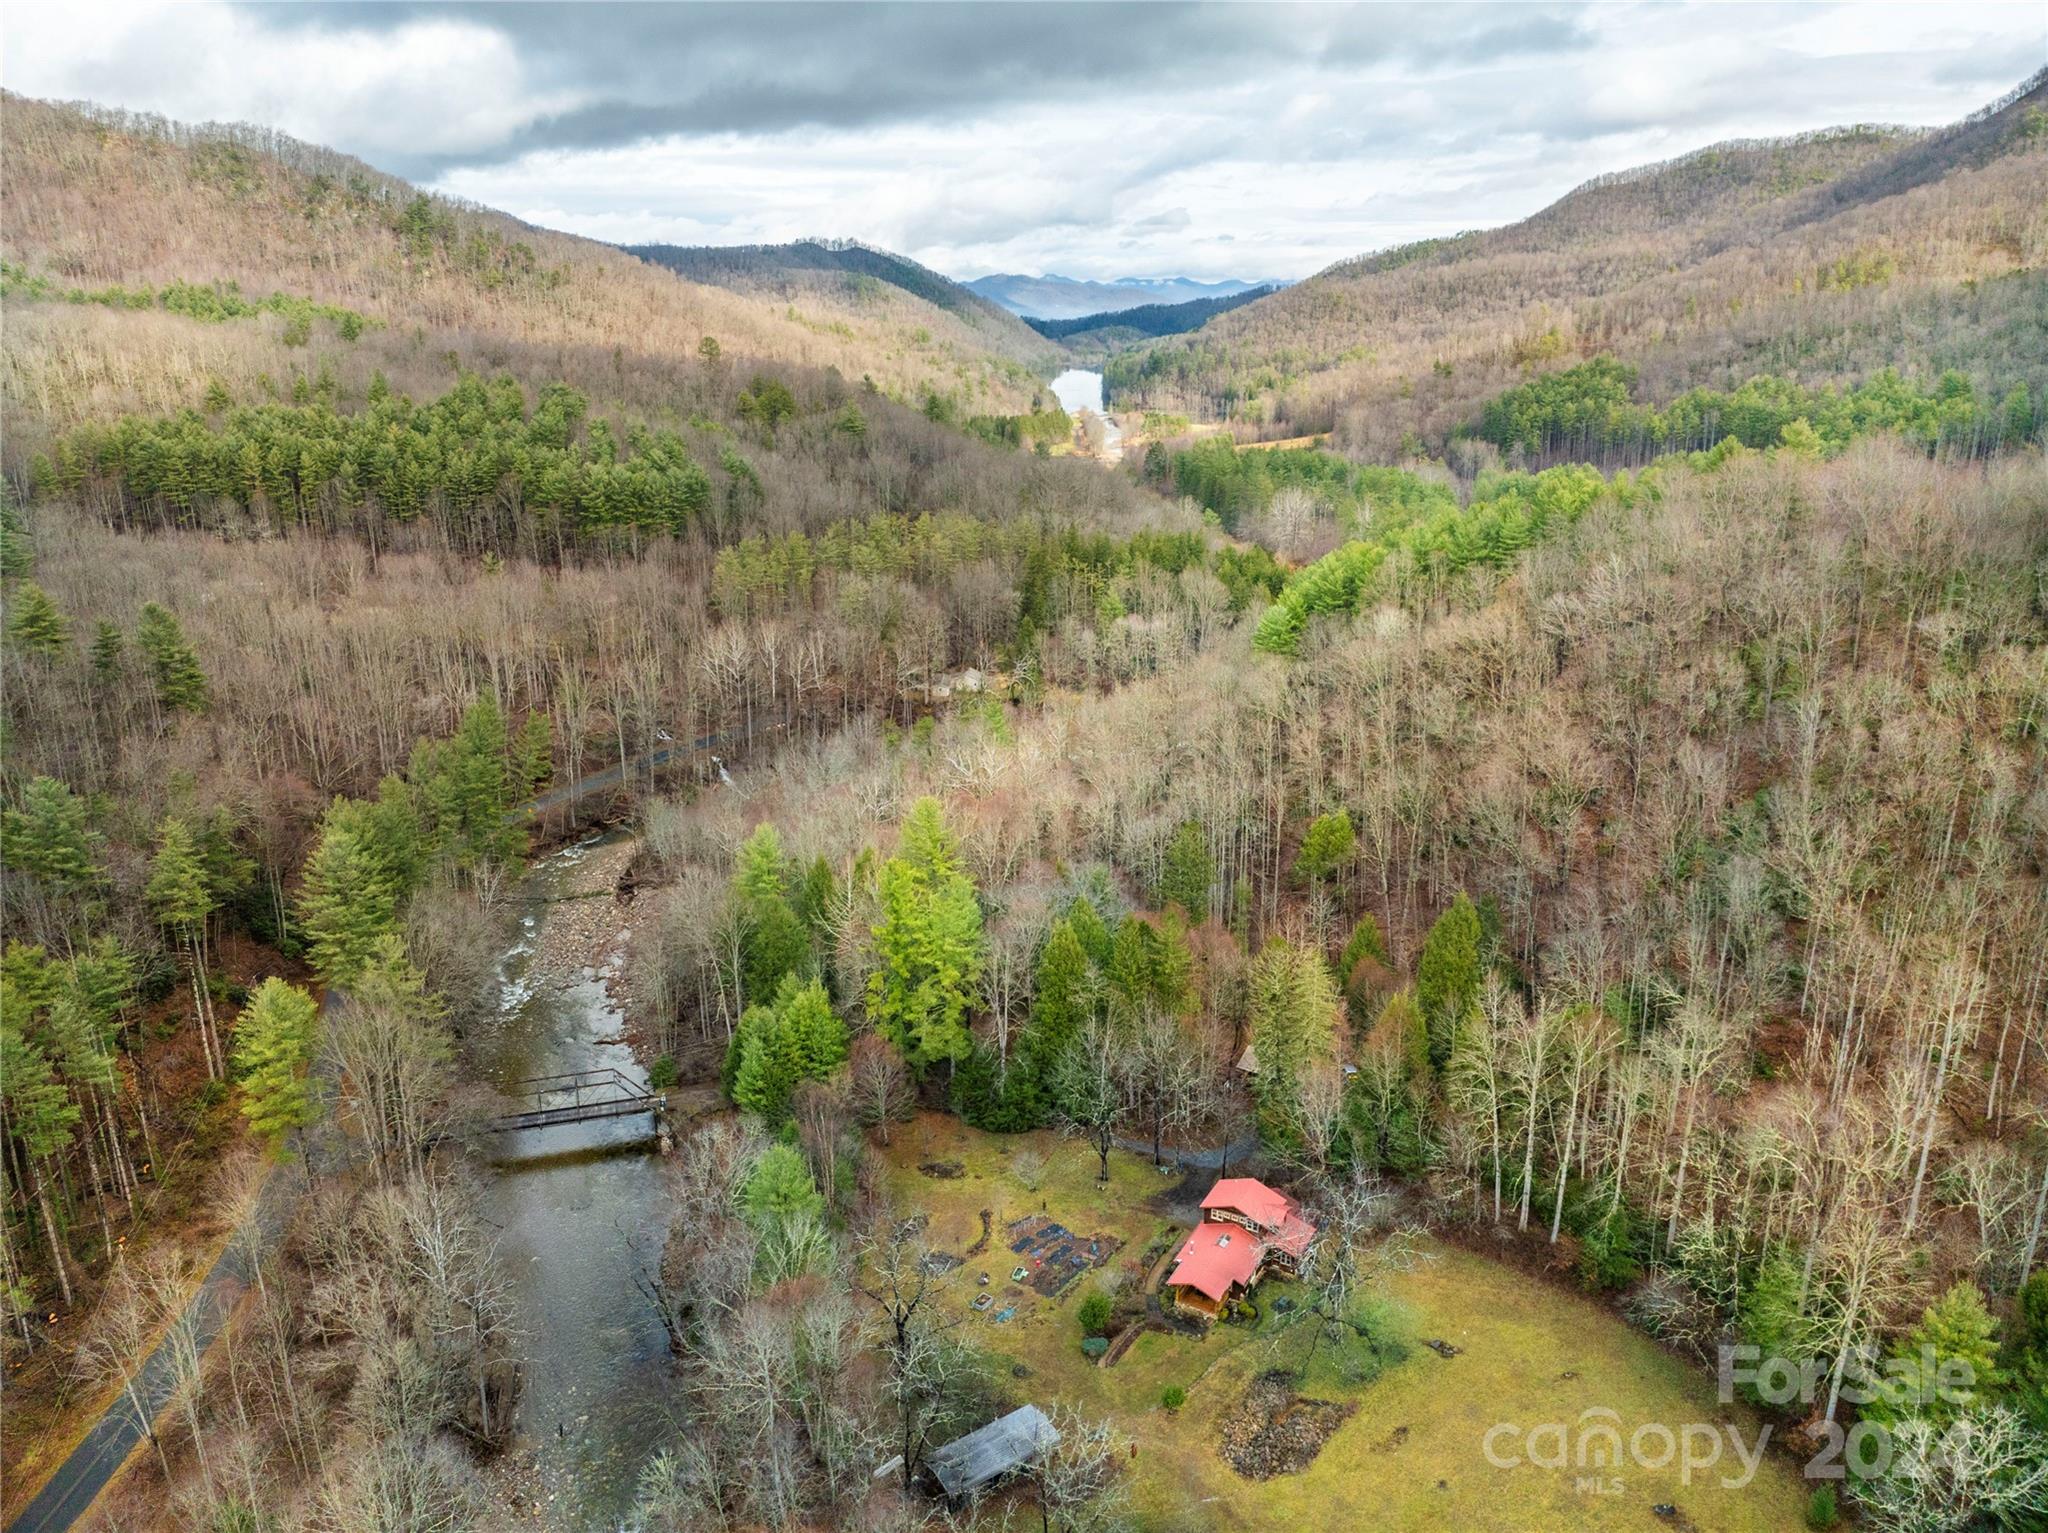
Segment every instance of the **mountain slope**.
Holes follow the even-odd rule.
[[[690,247],[658,244],[625,247],[635,256],[697,282],[741,293],[782,299],[803,298],[855,316],[894,306],[910,322],[960,331],[971,343],[1037,369],[1057,365],[1059,350],[1000,305],[907,257],[852,241],[807,240],[780,245]]]
[[[1197,299],[1175,304],[1152,304],[1085,315],[1066,320],[1034,319],[1027,321],[1036,333],[1073,345],[1102,346],[1193,331],[1212,318],[1271,294],[1271,287],[1258,287],[1228,296]]]
[[[1148,279],[1134,278],[1106,282],[1069,278],[1050,273],[1038,278],[1019,274],[997,274],[971,280],[966,285],[975,292],[1026,318],[1066,320],[1154,304],[1172,304],[1233,296],[1251,288],[1256,284],[1232,279],[1210,282],[1178,277]]]
[[[965,324],[942,330],[897,307],[810,306],[687,281],[612,246],[530,226],[501,213],[427,195],[350,157],[251,126],[184,126],[156,118],[4,97],[8,167],[0,195],[0,254],[11,266],[6,347],[9,394],[36,400],[38,425],[59,424],[112,403],[170,409],[192,404],[194,370],[262,373],[249,326],[195,326],[161,313],[142,313],[109,295],[178,284],[233,284],[252,299],[276,292],[359,313],[365,329],[359,344],[397,368],[419,369],[418,335],[472,367],[495,368],[522,346],[562,355],[630,353],[650,362],[694,361],[706,336],[740,366],[752,359],[870,376],[880,388],[911,400],[934,388],[979,411],[1023,406],[1036,385],[1028,369]],[[47,302],[51,293],[94,301]]]
[[[2027,361],[2042,309],[2042,267],[2048,260],[2048,76],[2037,76],[2006,100],[1947,131],[1847,128],[1787,140],[1723,144],[1668,163],[1591,181],[1520,224],[1361,256],[1211,322],[1200,331],[1112,361],[1107,379],[1121,403],[1227,414],[1279,434],[1337,428],[1341,442],[1368,451],[1394,451],[1409,433],[1434,443],[1527,371],[1612,352],[1638,364],[1653,396],[1774,369],[1811,383],[1859,377],[1901,359],[1900,339],[1911,336],[1935,367],[1983,368],[1985,383],[2048,382],[2048,364]]]

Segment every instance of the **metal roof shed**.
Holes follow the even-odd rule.
[[[948,1499],[959,1500],[972,1495],[990,1482],[1026,1464],[1058,1443],[1061,1435],[1038,1406],[1027,1404],[931,1452],[926,1462]]]

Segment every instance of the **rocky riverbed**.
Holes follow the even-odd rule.
[[[630,935],[631,902],[620,897],[621,880],[633,858],[637,844],[628,836],[575,847],[559,855],[561,871],[544,920],[538,923],[533,954],[533,972],[542,979],[560,984],[590,979],[602,984],[613,1004],[623,1008],[625,1000],[625,958]]]

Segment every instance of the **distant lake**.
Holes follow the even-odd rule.
[[[1099,371],[1071,369],[1053,378],[1051,388],[1061,407],[1071,415],[1087,410],[1104,415],[1103,376]]]
[[[1050,386],[1060,406],[1072,417],[1087,412],[1099,417],[1102,423],[1099,456],[1103,461],[1114,463],[1122,458],[1122,436],[1116,421],[1105,409],[1103,393],[1103,375],[1097,371],[1070,369],[1054,378]]]

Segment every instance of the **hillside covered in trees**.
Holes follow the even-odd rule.
[[[627,247],[634,255],[704,284],[790,299],[823,294],[840,306],[868,310],[911,299],[907,314],[947,330],[965,327],[982,347],[1037,370],[1052,364],[1058,350],[1033,341],[1032,326],[977,292],[907,258],[853,241],[802,241],[784,245],[690,247],[658,244]],[[900,322],[910,329],[911,317]]]
[[[2038,402],[2044,391],[2043,205],[2048,203],[2048,83],[2037,77],[1973,119],[1931,134],[1858,126],[1781,141],[1731,143],[1587,184],[1521,224],[1361,256],[1207,323],[1200,331],[1113,358],[1106,379],[1118,405],[1220,416],[1282,436],[1335,430],[1339,444],[1381,454],[1443,441],[1476,420],[1484,401],[1536,373],[1610,354],[1639,370],[1645,402],[1659,405],[1693,387],[1732,388],[1761,373],[1811,386],[1859,383],[1886,365],[1916,369],[1923,385],[1950,368],[1993,397],[2024,385]]]
[[[1379,1255],[1428,1237],[1598,1300],[1707,1382],[1724,1345],[1802,1364],[1811,1398],[1742,1397],[1802,1445],[1876,1422],[1909,1451],[1844,1486],[1864,1525],[1891,1533],[2028,1527],[2048,1497],[2048,576],[2038,310],[2044,152],[2033,92],[1944,136],[1865,130],[1720,150],[1584,189],[1524,226],[1344,266],[1114,362],[1119,398],[1332,433],[1309,447],[1160,435],[1117,467],[1043,452],[1070,424],[1035,397],[1051,351],[843,250],[706,285],[614,250],[426,197],[347,159],[251,130],[195,130],[6,98],[10,172],[0,192],[0,635],[0,883],[9,1511],[163,1334],[179,1388],[109,1518],[212,1529],[498,1528],[542,1514],[531,1436],[581,1431],[548,1390],[475,1140],[530,937],[532,857],[602,815],[632,825],[615,878],[550,901],[615,913],[617,958],[573,963],[681,1128],[625,1290],[663,1355],[646,1461],[595,1467],[644,1529],[946,1526],[918,1474],[940,1444],[1064,1378],[940,1281],[963,1266],[899,1189],[963,1178],[927,1141],[972,1132],[1047,1206],[1043,1145],[1064,1145],[1090,1198],[1113,1193],[1112,1156],[1248,1149],[1325,1231],[1288,1300],[1210,1346],[1106,1285],[1061,1315],[1060,1362],[1102,1380],[1106,1316],[1193,1354],[1258,1336],[1303,1388],[1321,1366],[1353,1405],[1397,1352]],[[1133,1488],[1198,1519],[1163,1447],[1189,1402],[1182,1384],[1089,1411],[1056,1400],[1063,1443],[999,1506],[1079,1529],[1131,1526]],[[206,1356],[181,1317],[200,1265],[223,1240],[248,1254],[251,1288]],[[1866,1359],[1907,1370],[1891,1395],[1858,1397]]]
[[[349,157],[257,128],[190,128],[158,119],[34,102],[6,96],[11,172],[3,256],[10,264],[10,388],[38,400],[38,416],[54,424],[101,413],[109,404],[179,409],[190,377],[262,372],[272,360],[241,324],[193,335],[166,315],[154,326],[126,306],[82,299],[107,290],[229,285],[254,297],[274,292],[362,314],[364,345],[394,378],[432,335],[434,352],[479,369],[503,365],[515,347],[609,367],[615,350],[658,363],[693,359],[707,343],[745,357],[837,371],[917,402],[935,391],[973,414],[1019,408],[1037,387],[1010,347],[993,348],[994,322],[977,329],[920,303],[878,303],[825,285],[801,300],[747,296],[679,277],[613,247],[528,226],[499,213],[428,196]],[[1028,346],[1037,343],[1019,322],[1008,322]]]

